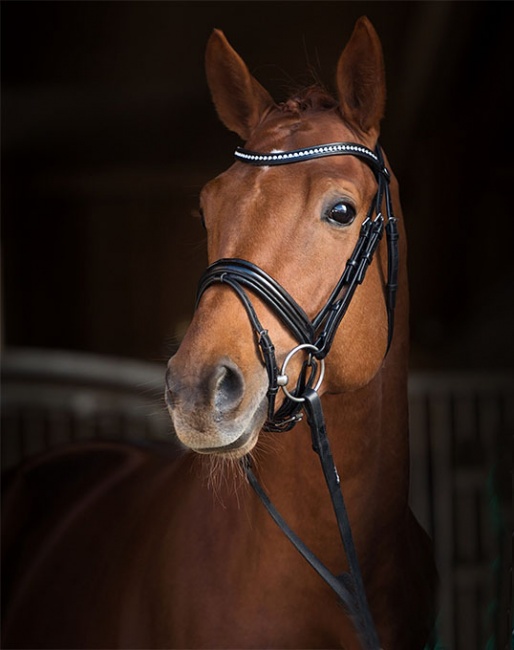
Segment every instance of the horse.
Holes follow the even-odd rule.
[[[209,267],[201,281],[195,313],[179,348],[166,367],[165,399],[181,451],[160,451],[114,443],[91,443],[53,451],[27,462],[11,480],[3,508],[5,532],[4,648],[373,648],[414,650],[423,648],[433,627],[436,575],[430,541],[408,506],[409,466],[407,385],[408,363],[408,294],[405,234],[397,182],[377,141],[385,104],[384,65],[380,41],[368,18],[362,17],[338,60],[335,95],[316,85],[277,104],[219,30],[213,30],[206,51],[207,80],[219,119],[244,142],[230,168],[208,183],[201,192],[201,214],[206,228]]]

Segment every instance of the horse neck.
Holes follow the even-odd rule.
[[[404,510],[407,500],[408,478],[408,439],[405,382],[401,382],[397,368],[384,367],[366,387],[351,393],[322,396],[322,403],[329,442],[341,482],[343,493],[350,509],[353,500],[378,517],[399,515]],[[278,498],[284,508],[291,511],[305,510],[309,502],[320,517],[333,518],[318,456],[312,450],[310,430],[306,422],[302,422],[287,434],[264,434],[260,449],[255,453],[257,470],[272,498]],[[283,437],[274,441],[273,436]],[[320,509],[322,502],[327,508]]]

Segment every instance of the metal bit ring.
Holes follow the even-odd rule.
[[[297,346],[290,351],[286,356],[282,365],[279,376],[277,378],[277,383],[282,389],[287,397],[294,402],[301,403],[305,401],[305,397],[297,397],[291,394],[287,388],[287,384],[289,380],[286,371],[287,366],[293,356],[300,350],[309,350],[312,352],[319,352],[318,348],[311,344],[304,343]],[[325,362],[324,358],[319,360],[320,367],[318,380],[313,388],[314,391],[318,391],[324,378],[325,370]]]

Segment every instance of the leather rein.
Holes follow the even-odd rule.
[[[330,156],[351,155],[357,157],[370,167],[377,181],[377,191],[361,227],[357,242],[340,278],[325,305],[312,321],[285,289],[267,273],[249,261],[237,258],[221,259],[210,265],[201,278],[197,296],[197,304],[206,289],[217,283],[226,284],[237,294],[247,313],[254,332],[257,348],[268,375],[268,416],[263,430],[277,432],[289,431],[303,416],[301,410],[305,412],[311,432],[313,448],[319,457],[350,570],[339,576],[333,574],[289,527],[272,503],[255,476],[249,455],[242,462],[248,481],[273,519],[299,552],[340,598],[357,631],[365,650],[380,650],[379,640],[368,605],[339,478],[330,449],[318,390],[323,379],[325,359],[331,348],[335,334],[358,286],[362,283],[385,230],[388,250],[387,279],[385,298],[388,321],[388,351],[393,335],[398,269],[398,241],[397,220],[393,213],[389,187],[390,175],[385,166],[380,146],[373,151],[362,145],[350,142],[337,142],[284,152],[262,153],[237,148],[234,155],[237,161],[258,166],[272,166],[290,164]],[[261,325],[248,293],[266,303],[299,344],[287,354],[279,372],[272,342],[266,329]],[[293,356],[301,351],[308,353],[294,389],[288,389],[287,366]],[[283,404],[275,411],[276,395],[281,387],[286,395]],[[385,205],[385,217],[381,206]]]

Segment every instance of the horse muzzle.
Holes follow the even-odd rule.
[[[267,385],[267,377],[263,369],[259,377],[250,382],[246,380],[242,370],[230,357],[221,357],[216,362],[198,369],[193,373],[189,373],[181,358],[180,352],[169,361],[166,377],[165,400],[179,441],[188,448],[198,453],[207,454],[223,454],[233,456],[241,456],[249,452],[255,444],[259,433],[266,418],[267,401],[266,397]]]

